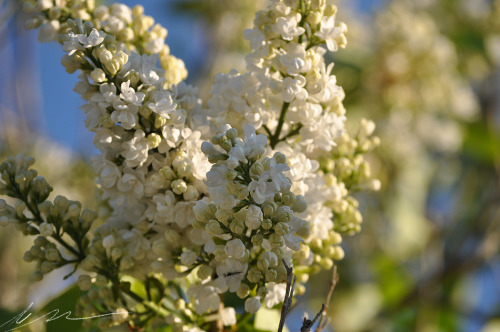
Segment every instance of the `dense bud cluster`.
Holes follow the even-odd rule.
[[[26,235],[39,235],[34,241],[34,245],[23,255],[26,262],[37,261],[37,266],[32,279],[41,280],[44,275],[56,268],[69,264],[79,265],[85,257],[85,251],[89,243],[87,235],[92,223],[97,217],[96,213],[86,209],[82,211],[81,204],[75,201],[71,201],[62,196],[57,196],[53,202],[47,200],[52,189],[43,177],[37,176],[37,172],[29,167],[35,162],[33,158],[19,155],[15,158],[11,157],[0,165],[0,193],[14,199],[12,206],[4,200],[0,200],[0,225],[15,224],[15,227]]]
[[[39,40],[57,40],[66,53],[61,62],[69,73],[79,71],[79,81],[74,90],[84,98],[85,125],[95,134],[94,143],[102,154],[92,157],[92,165],[97,175],[100,205],[108,207],[109,213],[103,215],[104,223],[96,228],[90,240],[86,234],[95,215],[63,197],[57,197],[53,203],[46,201],[50,190],[47,184],[25,165],[33,163],[30,159],[9,160],[2,169],[1,191],[22,201],[12,206],[0,201],[2,223],[16,221],[25,234],[41,234],[24,258],[38,261],[38,275],[68,263],[75,263],[85,271],[78,279],[79,288],[86,291],[77,308],[78,314],[89,316],[113,311],[115,315],[100,319],[98,326],[105,327],[125,322],[134,327],[161,322],[172,326],[173,331],[204,331],[216,320],[227,326],[236,324],[238,306],[253,315],[264,303],[269,309],[279,305],[285,297],[286,265],[293,266],[298,278],[297,293],[303,293],[309,275],[323,268],[329,269],[344,256],[341,233],[359,232],[361,219],[357,201],[350,195],[357,190],[378,189],[379,183],[371,177],[369,165],[362,156],[378,144],[372,122],[363,120],[355,138],[345,130],[346,112],[342,104],[344,94],[324,57],[326,50],[335,51],[346,45],[345,24],[335,22],[336,7],[321,1],[298,0],[272,1],[267,10],[257,13],[253,28],[244,32],[253,50],[247,57],[248,73],[232,72],[216,76],[207,110],[203,109],[196,89],[181,82],[186,75],[183,63],[170,55],[164,42],[167,32],[137,6],[132,9],[120,4],[96,7],[93,1],[28,0],[23,7],[33,15],[26,23],[29,28],[40,28]],[[223,295],[228,292],[235,293],[240,302],[235,308],[226,305]],[[58,243],[76,257],[70,258],[53,243]],[[74,247],[62,238],[63,232],[74,241]],[[30,210],[36,225],[24,214],[25,209]]]

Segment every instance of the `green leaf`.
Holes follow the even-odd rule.
[[[463,151],[465,155],[480,162],[492,164],[498,156],[500,149],[500,140],[499,136],[492,133],[485,122],[476,122],[468,125],[463,145]]]
[[[58,318],[46,323],[46,332],[66,331],[79,332],[88,331],[82,327],[82,320],[70,320],[66,319],[66,316],[73,318],[77,318],[74,313],[76,304],[78,300],[84,293],[75,285],[62,293],[59,296],[48,303],[37,313],[37,317],[50,313],[52,314],[46,316],[43,320],[49,319],[51,317]],[[67,311],[71,314],[66,315]],[[57,309],[59,313],[55,313]]]

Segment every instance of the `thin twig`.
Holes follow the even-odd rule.
[[[302,326],[300,330],[300,332],[309,332],[314,324],[323,313],[325,309],[325,304],[322,304],[322,306],[320,310],[313,319],[314,320],[310,320],[305,317],[304,318]]]
[[[337,272],[337,267],[338,266],[334,265],[332,274],[332,278],[331,278],[329,291],[326,299],[325,308],[321,316],[321,318],[316,329],[316,332],[319,332],[326,327],[326,326],[329,322],[329,318],[325,320],[330,302],[331,302],[331,297],[339,279],[339,276]]]
[[[281,315],[279,325],[278,332],[282,332],[285,324],[286,317],[291,307],[292,303],[292,299],[295,286],[296,278],[293,274],[293,268],[289,266],[284,259],[282,261],[284,265],[287,272],[287,278],[286,291],[283,305],[281,311]]]

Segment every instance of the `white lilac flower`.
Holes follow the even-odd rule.
[[[187,294],[190,297],[194,299],[195,310],[198,314],[202,314],[206,312],[218,310],[220,302],[220,298],[218,293],[216,287],[208,284],[200,284],[202,285],[193,286],[188,289]]]
[[[148,106],[152,111],[158,114],[162,117],[166,119],[170,119],[170,114],[176,109],[177,105],[173,100],[171,93],[167,91],[161,90],[163,91],[156,91],[154,95],[155,101],[154,103],[149,103]]]
[[[227,259],[223,265],[219,265],[216,269],[217,276],[216,282],[217,286],[221,289],[229,289],[230,292],[234,292],[237,290],[246,274],[248,268],[248,264],[243,264],[240,262],[233,259]]]
[[[327,47],[329,51],[337,51],[338,47],[336,39],[345,32],[345,26],[341,26],[337,27],[335,25],[335,16],[324,16],[321,22],[320,31],[316,32],[315,35],[322,39],[326,42]]]
[[[181,264],[182,264],[189,267],[193,265],[196,262],[197,256],[196,252],[194,252],[188,249],[189,250],[186,250],[181,254],[180,259]]]
[[[39,31],[39,33],[37,39],[40,42],[49,42],[55,40],[58,35],[58,34],[60,27],[60,22],[57,20],[53,20],[49,21],[46,21],[42,26]]]
[[[145,133],[141,130],[137,130],[134,134],[134,136],[131,140],[127,141],[122,144],[123,150],[121,154],[125,159],[125,163],[128,167],[133,168],[140,166],[147,160],[148,156],[148,152],[149,148],[145,137]]]
[[[225,251],[228,256],[237,259],[242,258],[245,254],[245,246],[243,243],[240,239],[234,239],[229,241],[228,241],[225,246]]]
[[[284,40],[291,41],[295,37],[302,35],[305,31],[305,29],[297,26],[298,22],[296,21],[300,20],[300,15],[298,20],[295,14],[287,17],[277,17],[276,22],[272,27],[273,31],[281,35]]]
[[[286,77],[283,81],[283,88],[282,97],[285,102],[291,102],[295,99],[300,100],[306,100],[308,96],[307,90],[303,88],[307,80],[302,75],[298,75],[293,78],[291,77]]]
[[[77,35],[78,41],[83,47],[84,48],[89,48],[97,46],[103,42],[105,38],[106,34],[102,31],[98,31],[97,29],[93,28],[89,34],[90,35],[86,36],[83,34],[79,34]]]
[[[283,303],[286,293],[286,284],[280,283],[282,284],[274,283],[276,282],[271,282],[266,284],[266,288],[268,289],[268,292],[264,299],[264,302],[267,308],[272,308],[276,305],[280,303]]]
[[[248,208],[246,215],[245,224],[248,228],[250,230],[258,229],[260,227],[263,220],[263,214],[261,209],[257,206],[252,204]]]
[[[128,130],[132,129],[136,125],[137,121],[137,115],[139,108],[135,105],[131,104],[127,104],[120,100],[118,100],[113,103],[114,110],[111,114],[111,119],[116,123],[121,123],[123,127]]]
[[[54,234],[54,227],[50,224],[46,222],[45,222],[40,225],[39,230],[41,235],[47,237],[52,236],[50,235]]]
[[[283,66],[285,66],[286,70],[289,75],[295,76],[301,73],[307,72],[311,67],[311,62],[306,57],[306,50],[303,44],[298,44],[292,42],[286,45],[286,52],[280,56],[280,61]]]
[[[256,134],[255,128],[249,124],[244,127],[245,140],[244,149],[244,153],[248,158],[253,159],[259,158],[265,151],[265,146],[267,142],[267,137],[262,134]]]
[[[127,81],[122,83],[120,88],[121,88],[120,98],[124,101],[128,103],[132,104],[136,106],[141,106],[145,96],[145,94],[141,92],[136,92],[134,88],[130,87],[130,81]]]

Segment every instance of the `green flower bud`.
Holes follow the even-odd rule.
[[[108,282],[107,278],[103,275],[99,274],[98,273],[96,277],[95,284],[99,287],[106,287],[108,284]]]
[[[313,10],[322,10],[325,5],[325,0],[312,0],[311,2],[310,9]]]
[[[224,150],[229,152],[231,150],[232,146],[231,142],[227,140],[223,142],[220,145]]]
[[[56,266],[51,262],[47,261],[43,261],[40,266],[41,271],[45,274],[46,274],[52,271]]]
[[[234,170],[230,169],[228,169],[228,171],[226,173],[226,179],[230,181],[232,181],[238,176],[238,172]]]
[[[303,295],[305,293],[306,289],[306,287],[305,286],[301,284],[297,284],[295,289],[298,295]]]
[[[213,268],[208,265],[201,265],[197,272],[198,277],[202,280],[208,279],[212,274],[213,272]]]
[[[35,258],[31,253],[29,250],[27,251],[26,251],[23,257],[23,260],[27,262],[32,262]]]
[[[45,201],[53,189],[47,182],[45,178],[42,176],[37,176],[33,181],[32,186],[33,184],[33,189],[30,194],[34,197],[36,197],[36,201],[41,202]]]
[[[280,164],[286,164],[286,157],[283,153],[279,152],[276,152],[273,156],[273,157],[279,165]]]
[[[334,16],[337,12],[337,8],[336,6],[332,4],[327,4],[325,8],[324,13],[325,16]]]
[[[152,133],[148,135],[146,139],[147,141],[148,147],[151,149],[158,147],[161,142],[161,136],[155,133]]]
[[[184,299],[181,298],[174,301],[174,307],[178,310],[184,310],[186,306],[186,303]]]
[[[291,207],[293,211],[297,213],[301,213],[305,211],[307,208],[307,204],[305,200],[302,195],[298,195],[295,197],[295,201]]]
[[[43,275],[44,275],[42,271],[38,270],[36,271],[32,274],[31,279],[34,281],[41,281],[43,279]]]
[[[332,259],[337,260],[342,260],[344,258],[345,254],[343,249],[339,246],[335,246],[335,252],[333,256],[332,254]]]
[[[152,251],[156,254],[160,256],[166,256],[168,251],[166,242],[162,239],[161,239],[154,241],[154,242],[152,246]]]
[[[262,278],[262,274],[256,267],[249,269],[248,273],[247,274],[247,279],[252,283],[258,283],[261,278]]]
[[[237,288],[236,294],[239,298],[243,299],[247,297],[249,295],[249,291],[250,289],[248,285],[244,283],[241,283],[238,289]]]
[[[185,181],[181,179],[176,179],[178,180],[174,180],[171,185],[172,189],[172,191],[176,194],[180,195],[186,191],[187,189],[187,185]]]
[[[264,172],[264,167],[261,163],[257,161],[250,167],[250,174],[253,179],[258,179],[260,175]]]
[[[267,218],[265,218],[262,223],[262,225],[261,225],[263,229],[268,230],[272,228],[273,226],[272,220]]]
[[[266,272],[265,276],[265,280],[268,282],[273,282],[277,280],[278,275],[276,270],[274,269],[268,269]]]
[[[120,248],[116,248],[116,247],[111,250],[111,257],[115,262],[123,256],[123,252]]]
[[[205,229],[211,236],[218,235],[224,234],[224,232],[219,223],[217,220],[212,219],[210,220],[209,220],[205,227]]]
[[[330,270],[333,266],[333,261],[330,259],[326,257],[323,257],[320,262],[321,267],[326,270]]]
[[[284,245],[284,241],[283,237],[277,234],[271,234],[269,238],[270,243],[273,248],[279,248],[283,246]]]
[[[265,217],[269,217],[267,218],[273,217],[278,208],[276,203],[272,202],[265,202],[262,206],[262,210]]]
[[[164,237],[168,244],[176,244],[180,242],[180,236],[178,232],[172,229],[167,229],[164,234]]]
[[[221,245],[218,245],[215,250],[214,252],[215,260],[220,262],[225,260],[227,259],[227,255],[225,251],[225,246]]]
[[[281,236],[287,235],[289,231],[289,227],[286,223],[282,222],[280,222],[274,226],[274,229],[275,233]]]
[[[290,191],[283,194],[282,195],[282,200],[281,198],[282,203],[288,206],[292,206],[294,204],[295,200],[295,195],[291,192]]]
[[[230,223],[229,227],[232,233],[239,235],[242,234],[245,229],[245,222],[239,219],[235,219]]]
[[[24,210],[26,209],[26,205],[23,201],[19,200],[17,200],[14,205],[15,210],[18,217],[24,217]]]
[[[277,221],[280,223],[288,223],[291,219],[292,215],[291,211],[289,207],[285,205],[283,205],[279,207],[277,211]]]
[[[278,257],[280,258],[283,257],[284,253],[282,249],[283,248],[272,248],[271,253],[275,254],[277,258]]]
[[[258,288],[257,292],[257,296],[259,296],[263,298],[264,297],[268,294],[269,291],[266,286],[262,286]]]
[[[236,138],[238,134],[237,130],[234,128],[232,128],[228,130],[225,134],[226,137],[230,140],[232,140]]]
[[[45,258],[50,261],[58,262],[62,259],[58,250],[54,248],[50,248],[45,251]]]
[[[158,115],[156,115],[154,122],[154,127],[157,128],[161,128],[166,125],[167,121],[166,119]]]
[[[253,236],[252,235],[251,241],[254,246],[260,246],[262,243],[264,239],[264,236],[260,233]]]
[[[264,258],[263,260],[262,258],[257,261],[257,266],[261,271],[266,272],[268,270],[269,266],[269,262],[268,260]]]

